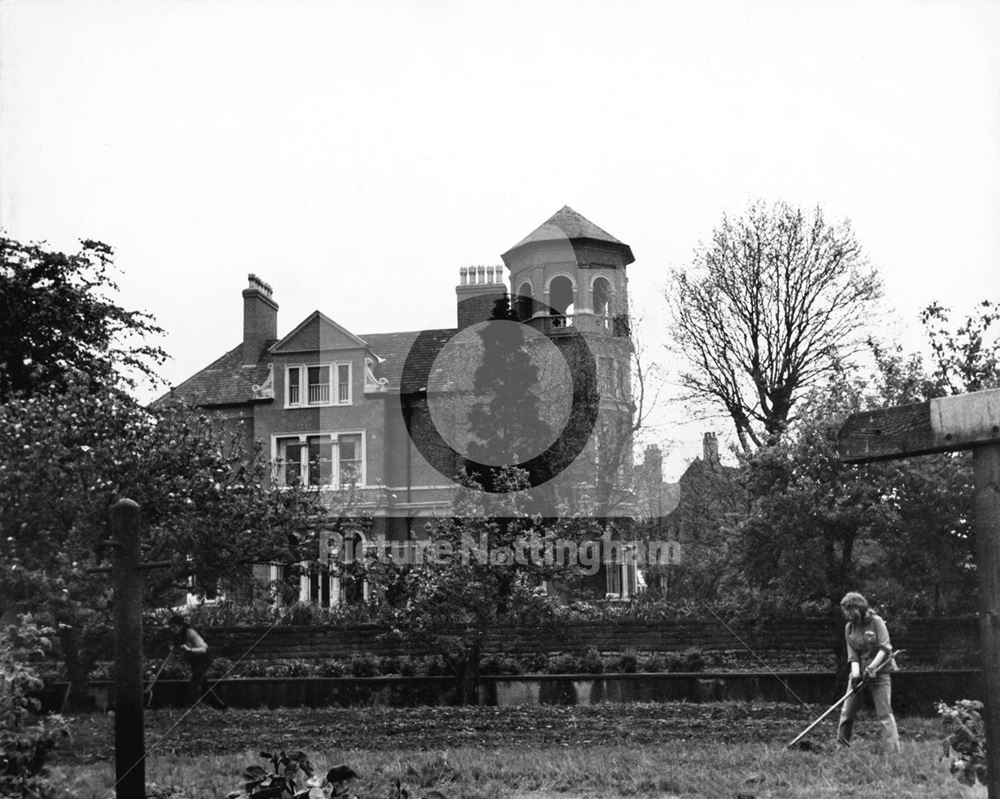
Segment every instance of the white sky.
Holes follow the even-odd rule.
[[[963,313],[979,300],[1000,295],[1000,2],[585,2],[248,2],[244,0],[129,2],[0,2],[0,224],[9,236],[72,249],[79,238],[103,239],[117,250],[123,306],[151,311],[168,333],[164,346],[175,358],[163,370],[168,382],[179,383],[239,341],[246,274],[253,271],[274,286],[281,335],[317,308],[356,333],[453,326],[458,267],[491,262],[566,203],[633,247],[630,292],[643,317],[639,332],[651,353],[660,358],[664,309],[659,294],[669,268],[683,266],[725,211],[739,212],[754,198],[823,206],[830,221],[849,217],[871,260],[881,269],[900,336],[916,345],[916,312],[935,298]],[[669,422],[657,437],[677,441],[667,468],[676,475],[710,424]]]

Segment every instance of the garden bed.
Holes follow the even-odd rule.
[[[699,672],[691,673],[656,673],[481,676],[477,687],[481,706],[544,705],[586,706],[608,703],[653,702],[769,701],[832,704],[842,687],[833,674],[812,672]],[[454,681],[451,677],[285,678],[226,679],[219,682],[216,689],[229,705],[242,708],[387,706],[400,707],[447,705],[454,702]],[[899,714],[933,715],[936,700],[953,701],[962,698],[982,698],[981,674],[973,669],[900,672],[893,676],[893,704]],[[154,688],[153,707],[183,706],[188,701],[188,683],[180,680],[160,680]],[[96,711],[112,709],[113,682],[97,681],[90,685]],[[55,684],[42,697],[46,709],[59,709],[66,685]]]
[[[337,763],[347,763],[361,776],[349,786],[359,797],[388,797],[397,778],[415,796],[428,796],[435,790],[448,799],[593,799],[620,796],[654,799],[743,797],[797,799],[840,799],[845,796],[983,797],[985,790],[963,788],[948,773],[948,762],[941,759],[941,725],[937,719],[904,719],[899,724],[904,747],[900,757],[887,759],[875,753],[876,722],[867,714],[859,719],[855,747],[837,756],[832,748],[835,720],[828,721],[811,736],[815,750],[787,751],[785,744],[819,713],[819,707],[764,703],[670,703],[579,706],[384,708],[213,711],[198,709],[187,715],[175,710],[151,711],[147,716],[148,780],[181,787],[184,799],[220,796],[241,784],[240,771],[255,761],[260,748],[304,749],[319,772]],[[113,782],[113,720],[105,714],[72,717],[72,741],[56,752],[52,776],[75,799],[105,799]]]

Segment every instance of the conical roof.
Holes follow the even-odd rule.
[[[634,258],[628,246],[567,205],[562,208],[551,217],[503,255],[504,258],[520,248],[532,244],[553,241],[578,240],[582,239],[616,245],[624,250],[626,264],[633,262]]]

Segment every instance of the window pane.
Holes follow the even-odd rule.
[[[287,373],[288,375],[288,404],[299,404],[300,400],[300,377],[298,368],[290,368]]]
[[[357,434],[339,436],[339,454],[340,482],[341,486],[355,485],[362,482],[361,465],[361,436]]]
[[[279,479],[282,484],[291,486],[299,484],[301,477],[302,446],[298,439],[284,439],[279,441],[278,455],[279,459],[278,467]]]
[[[350,402],[350,366],[346,364],[342,364],[337,366],[338,374],[337,380],[338,384],[338,402],[345,403]]]
[[[608,580],[608,593],[615,596],[621,596],[621,565],[617,563],[606,564]]]
[[[310,436],[308,440],[309,461],[308,468],[310,485],[329,485],[332,480],[332,445],[328,436]]]
[[[308,367],[308,402],[311,404],[326,403],[330,401],[329,384],[329,371],[328,367],[323,366],[321,367]]]

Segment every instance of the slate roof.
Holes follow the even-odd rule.
[[[276,343],[272,340],[266,343],[256,363],[251,366],[243,365],[242,344],[237,346],[154,402],[158,405],[176,399],[206,407],[246,404],[253,400],[253,386],[264,384],[273,357],[268,349]],[[435,357],[444,345],[458,331],[451,328],[427,330],[369,334],[356,337],[365,343],[382,360],[375,368],[376,376],[388,379],[388,391],[410,393],[424,389]],[[510,250],[503,257],[523,246],[541,242],[581,239],[614,245],[622,249],[626,264],[634,261],[630,248],[568,206],[564,207]],[[349,335],[354,335],[316,311],[281,340],[286,341],[317,316]],[[412,373],[402,386],[404,365],[411,354]]]
[[[249,366],[243,364],[243,350],[242,343],[227,352],[211,364],[154,401],[154,406],[175,400],[187,402],[205,407],[241,404],[250,402],[253,396],[253,386],[263,384],[267,378],[271,359],[266,349],[275,342],[267,341],[257,363]]]
[[[504,258],[518,249],[529,244],[551,241],[561,241],[577,239],[584,239],[617,245],[626,252],[626,264],[635,261],[628,246],[587,219],[569,206],[564,206],[560,210],[503,255]]]
[[[236,405],[248,403],[253,399],[253,386],[263,384],[267,378],[272,358],[267,349],[275,342],[269,341],[256,365],[248,366],[243,365],[242,344],[238,345],[152,403],[155,407],[173,401],[181,401],[204,407]],[[389,391],[416,392],[426,388],[426,378],[441,347],[457,332],[455,328],[372,334],[359,336],[382,361],[375,369],[377,376],[387,378]],[[405,362],[414,349],[411,374],[405,386],[400,386]]]
[[[426,380],[419,377],[429,374],[434,359],[446,342],[457,332],[455,328],[420,331],[368,334],[360,336],[374,353],[385,360],[379,367],[378,376],[387,378],[389,390],[404,393],[412,393],[426,388]],[[401,385],[404,366],[412,350],[411,371],[405,385]]]

